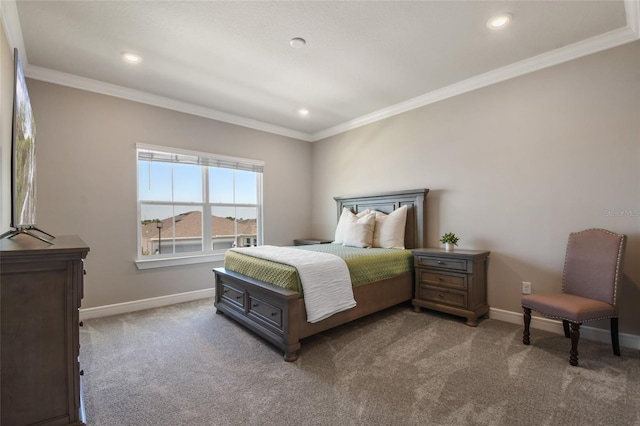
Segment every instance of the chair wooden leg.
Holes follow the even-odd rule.
[[[570,334],[569,321],[565,320],[562,320],[563,324],[564,332],[566,338],[570,338]]]
[[[611,336],[614,355],[619,356],[620,356],[619,340],[618,333],[618,319],[617,317],[613,317],[612,319],[611,317]]]
[[[531,309],[529,308],[523,307],[524,313],[524,323],[523,340],[523,344],[528,345],[530,344],[530,331],[531,313]]]
[[[581,325],[580,323],[575,323],[571,322],[570,325],[571,330],[570,334],[571,342],[571,348],[569,361],[572,366],[578,366],[578,350],[577,350],[580,334],[579,330]]]

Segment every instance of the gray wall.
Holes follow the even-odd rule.
[[[213,285],[212,263],[138,271],[134,264],[137,252],[136,227],[136,143],[145,143],[261,160],[265,161],[264,184],[264,214],[265,244],[292,245],[294,239],[310,235],[311,197],[311,147],[309,143],[160,108],[35,80],[27,80],[37,126],[37,191],[38,227],[54,235],[79,234],[91,248],[86,264],[88,272],[85,282],[84,308],[99,306],[209,288]]]
[[[640,220],[640,41],[471,92],[313,143],[313,232],[315,237],[332,237],[337,213],[330,197],[388,190],[428,188],[428,244],[438,246],[439,235],[453,231],[460,237],[459,248],[490,250],[488,299],[491,307],[520,313],[521,281],[532,281],[534,292],[559,290],[567,237],[570,232],[593,227],[600,227],[629,235],[624,281],[620,291],[621,331],[640,335]],[[619,212],[631,209],[632,215],[609,216],[607,210]]]

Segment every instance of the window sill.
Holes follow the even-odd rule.
[[[134,261],[138,270],[142,270],[159,268],[177,266],[196,264],[204,263],[221,262],[224,260],[224,253],[216,253],[214,254],[207,254],[178,257],[147,259],[138,259]]]

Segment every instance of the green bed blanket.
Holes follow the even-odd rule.
[[[349,269],[353,287],[390,278],[413,271],[413,258],[411,250],[348,247],[336,244],[319,244],[315,245],[295,246],[296,249],[328,253],[336,255],[344,259]],[[297,271],[293,266],[256,258],[233,251],[227,251],[225,255],[224,267],[229,270],[284,288],[300,292],[302,288]]]

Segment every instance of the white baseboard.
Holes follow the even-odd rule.
[[[84,309],[80,309],[80,319],[83,320],[108,316],[154,308],[195,300],[214,296],[214,288],[181,293],[170,295],[133,301]]]
[[[532,316],[531,327],[555,333],[564,335],[564,329],[561,321],[536,316]],[[607,330],[586,326],[582,326],[580,329],[581,338],[611,344],[611,337],[609,328]],[[515,324],[523,325],[523,313],[513,312],[494,308],[490,308],[489,318]],[[619,346],[634,349],[640,349],[640,336],[626,333],[619,333]]]

